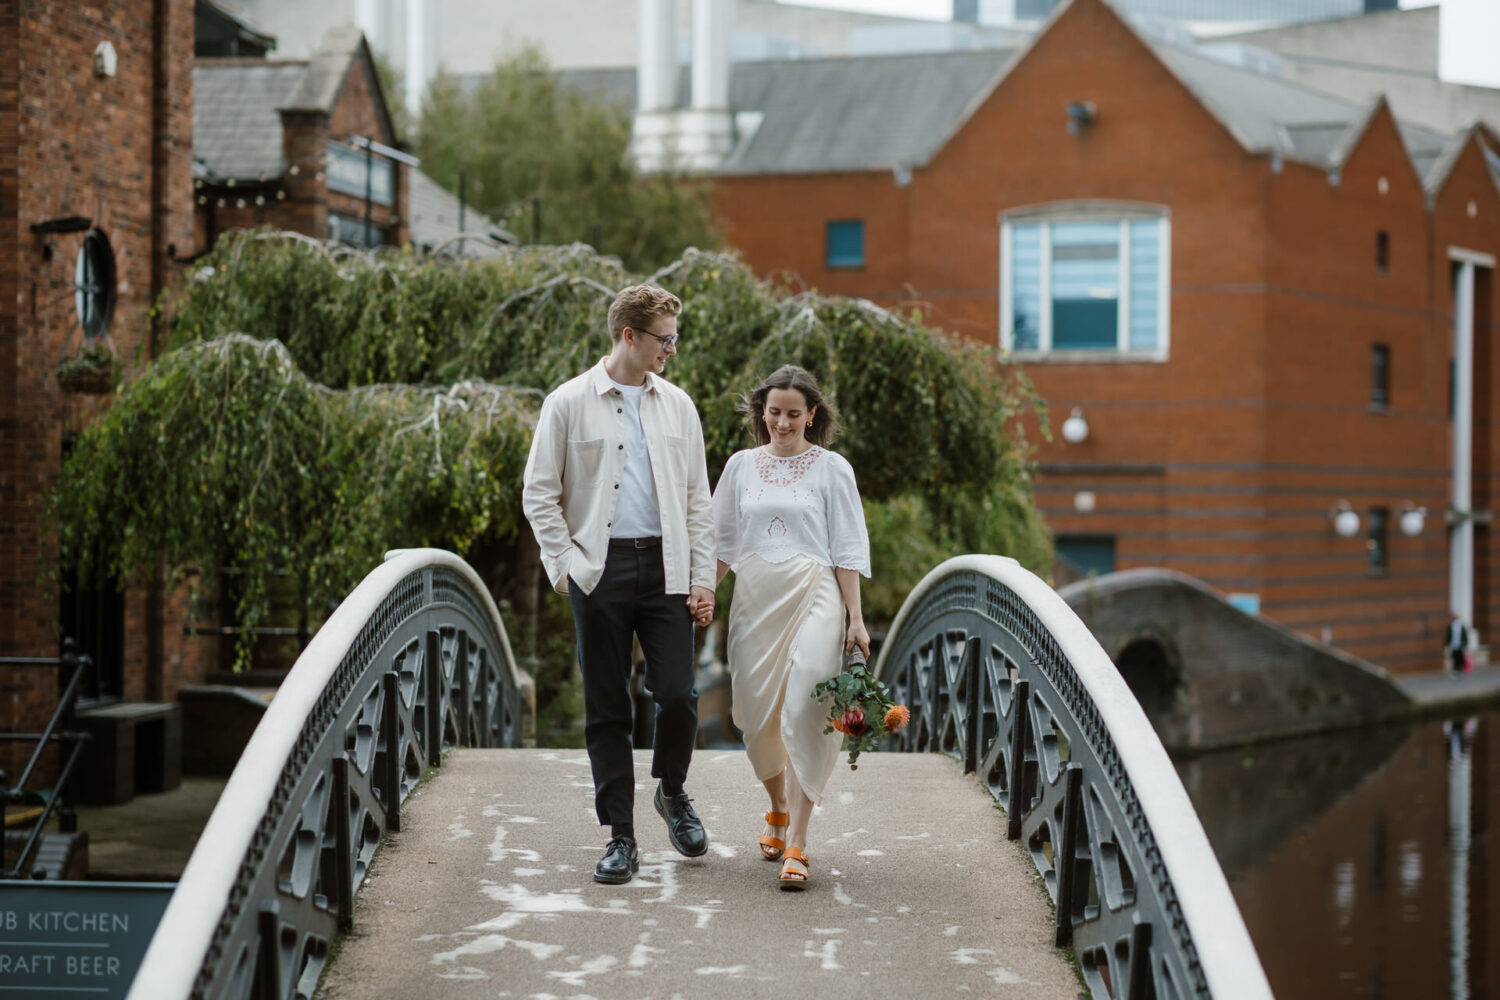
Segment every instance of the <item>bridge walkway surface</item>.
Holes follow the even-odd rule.
[[[622,887],[594,883],[591,870],[609,837],[594,819],[589,764],[583,750],[459,750],[403,805],[401,831],[388,834],[356,899],[353,931],[342,939],[317,995],[332,1000],[375,998],[745,998],[868,995],[891,999],[967,995],[1073,1000],[1086,992],[1069,955],[1053,946],[1053,908],[1021,843],[1007,840],[1004,816],[985,789],[950,758],[934,754],[866,754],[853,774],[842,758],[810,829],[811,885],[802,893],[781,891],[774,881],[779,866],[761,859],[757,848],[766,798],[742,751],[700,750],[695,755],[687,789],[711,836],[708,855],[692,860],[675,853],[651,804],[648,752],[637,752],[636,830],[643,860],[637,878]]]

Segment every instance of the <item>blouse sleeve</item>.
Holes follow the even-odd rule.
[[[712,497],[712,509],[715,525],[717,558],[731,566],[738,565],[740,557],[740,536],[738,494],[739,470],[743,452],[736,452],[726,463]]]
[[[869,543],[865,519],[853,469],[846,459],[834,453],[829,454],[835,461],[830,462],[826,481],[827,495],[825,500],[829,530],[829,550],[834,567],[855,570],[867,578],[871,576]]]

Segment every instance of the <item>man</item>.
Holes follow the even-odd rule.
[[[1445,649],[1448,654],[1448,675],[1455,677],[1462,673],[1467,672],[1469,633],[1460,616],[1455,612],[1451,614],[1445,635]]]
[[[657,707],[651,775],[659,780],[653,803],[666,822],[671,845],[687,857],[704,855],[708,837],[683,788],[698,727],[693,671],[693,622],[712,615],[716,569],[712,516],[701,425],[692,399],[659,375],[676,349],[680,300],[659,287],[638,284],[620,291],[607,313],[613,349],[597,365],[554,390],[543,403],[524,476],[523,508],[539,543],[544,566],[555,589],[569,595],[584,686],[586,745],[592,768],[598,822],[611,828],[611,841],[595,869],[596,882],[627,883],[640,866],[633,821],[632,699],[630,693],[632,634],[639,640],[646,662],[646,682]]]

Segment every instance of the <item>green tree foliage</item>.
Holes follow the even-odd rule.
[[[641,278],[583,246],[515,249],[494,260],[451,260],[408,251],[368,253],[279,233],[239,233],[223,239],[168,309],[175,317],[175,345],[121,390],[109,410],[85,431],[64,467],[54,498],[63,558],[87,566],[96,551],[119,578],[150,568],[163,553],[172,567],[239,568],[241,623],[259,620],[273,574],[291,572],[312,615],[348,592],[390,548],[433,544],[464,555],[495,586],[503,607],[526,606],[517,554],[527,546],[519,489],[536,410],[543,394],[608,353],[607,308],[616,290]],[[919,320],[860,301],[785,292],[758,280],[733,256],[693,250],[648,278],[683,298],[680,351],[666,373],[699,404],[713,481],[731,453],[752,443],[739,403],[767,372],[790,361],[808,367],[837,401],[847,429],[835,445],[854,465],[867,506],[876,575],[865,594],[872,623],[889,620],[922,574],[949,555],[973,550],[1009,554],[1038,571],[1051,559],[1047,535],[1034,507],[1018,418],[1035,400],[1020,373],[924,327]],[[542,602],[539,625],[516,645],[534,660],[542,718],[570,716],[578,693],[567,685],[571,630],[564,599],[552,594]]]
[[[638,176],[627,155],[632,123],[627,108],[590,96],[559,82],[537,49],[529,48],[502,62],[471,92],[466,93],[454,77],[441,73],[430,83],[416,127],[416,147],[424,171],[453,193],[458,193],[460,171],[466,175],[466,198],[477,210],[504,224],[525,240],[553,244],[581,242],[621,258],[630,269],[646,270],[679,256],[688,247],[717,248],[722,240],[711,218],[708,180],[670,174]],[[540,240],[534,240],[534,223],[540,218]]]

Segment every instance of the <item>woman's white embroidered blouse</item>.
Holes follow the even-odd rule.
[[[753,554],[775,564],[801,553],[826,566],[849,569],[870,577],[869,542],[853,469],[843,456],[814,445],[796,456],[781,459],[762,447],[734,453],[725,466],[713,496],[718,558],[737,571],[742,560]]]

